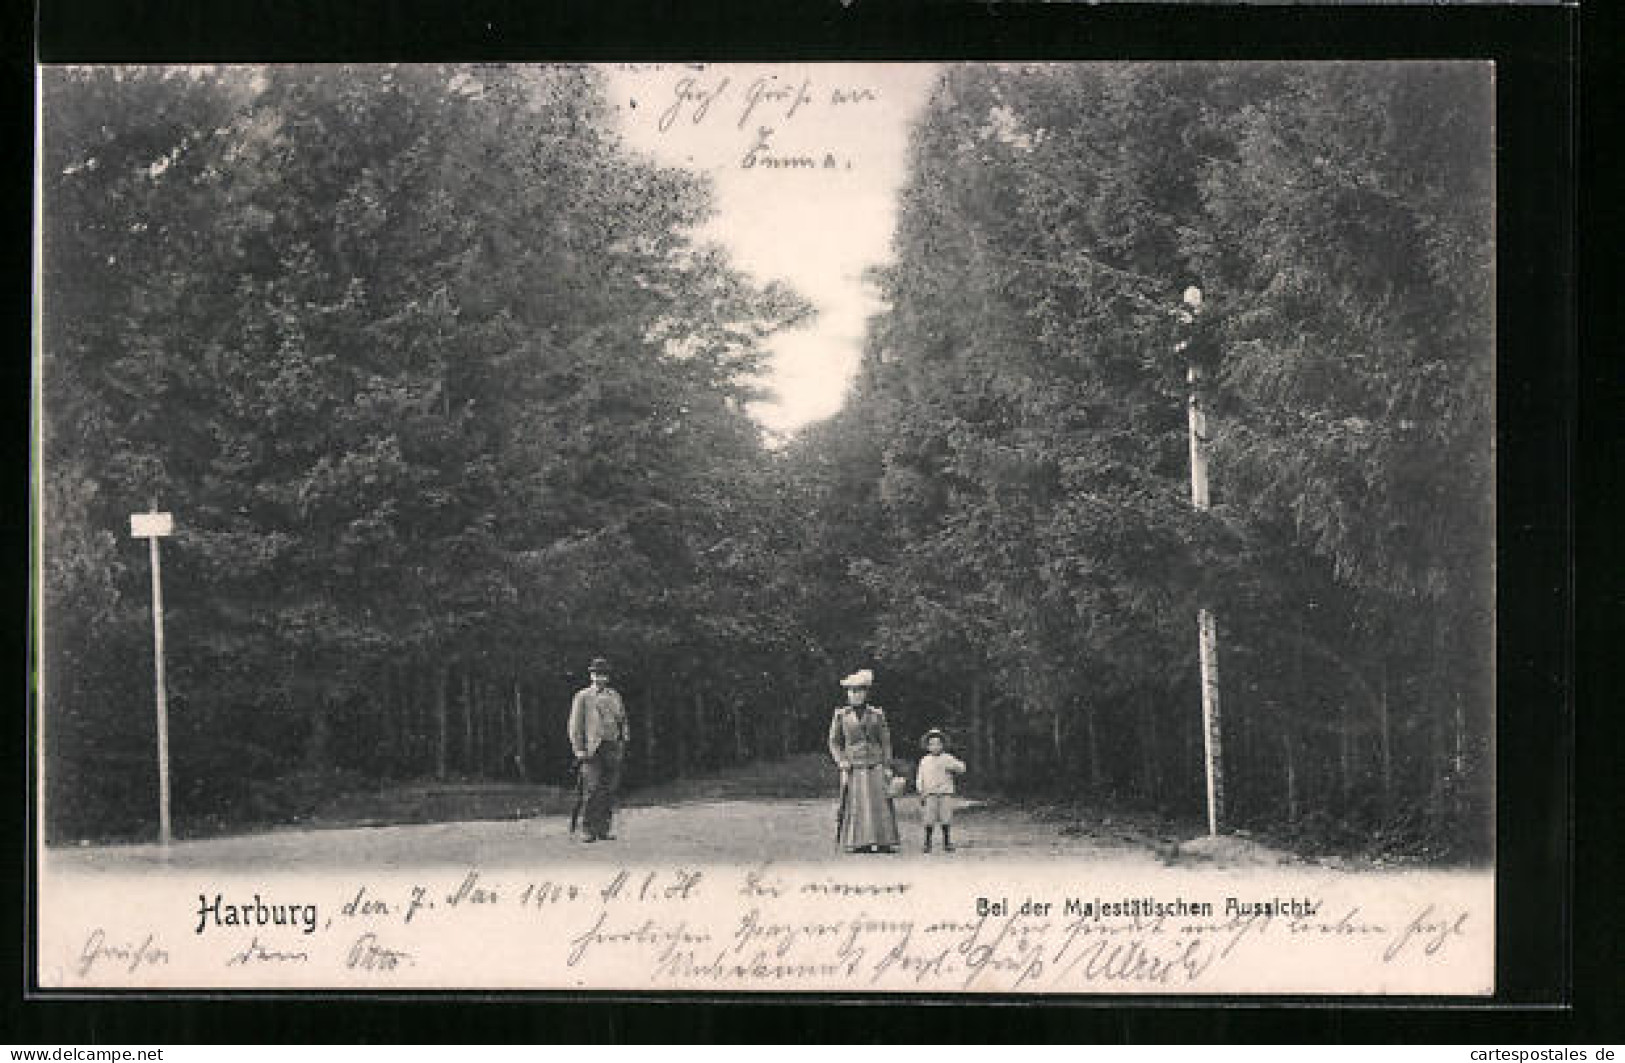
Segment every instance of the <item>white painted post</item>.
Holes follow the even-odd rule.
[[[1220,694],[1218,670],[1216,624],[1212,610],[1205,603],[1198,608],[1198,637],[1208,824],[1210,835],[1217,836],[1222,822],[1224,795],[1221,736]],[[1197,511],[1206,512],[1210,505],[1206,445],[1208,438],[1206,419],[1202,398],[1202,369],[1193,362],[1186,368],[1189,387],[1188,414],[1192,504]],[[1184,316],[1187,323],[1193,322],[1201,307],[1201,290],[1192,286],[1184,292],[1184,303],[1188,309]]]
[[[161,572],[160,538],[172,534],[172,514],[150,512],[131,515],[131,532],[133,537],[148,539],[151,567],[158,766],[159,770],[159,841],[166,849],[172,841],[171,820],[170,777]]]

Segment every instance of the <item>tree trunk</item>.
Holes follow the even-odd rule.
[[[500,749],[500,742],[497,730],[500,714],[491,713],[490,687],[487,679],[479,678],[475,684],[476,737],[478,773],[482,775],[490,773],[494,761],[493,752]]]
[[[512,764],[510,728],[513,720],[506,707],[505,700],[499,696],[500,689],[492,679],[488,684],[485,700],[488,708],[489,729],[491,733],[487,755],[487,761],[494,778],[507,778]]]
[[[1445,816],[1444,807],[1449,754],[1447,730],[1451,727],[1443,712],[1432,706],[1439,706],[1443,702],[1442,680],[1444,647],[1439,624],[1435,621],[1430,642],[1431,657],[1428,663],[1424,704],[1432,709],[1428,713],[1429,757],[1428,762],[1429,774],[1427,819],[1430,824],[1437,826]]]
[[[1300,801],[1295,750],[1295,744],[1291,735],[1286,729],[1281,732],[1284,759],[1288,821],[1295,824],[1300,816]]]
[[[1458,778],[1465,774],[1466,766],[1466,726],[1465,707],[1463,694],[1459,689],[1452,692],[1453,714],[1453,770]]]
[[[994,698],[984,711],[986,754],[990,777],[996,783],[1002,781],[1002,763],[1000,741],[1001,698]]]
[[[415,743],[417,699],[405,667],[398,664],[392,667],[394,703],[396,707],[395,722],[397,740],[395,761],[392,767],[395,774],[402,775],[409,773],[407,767],[416,761]]]
[[[1306,799],[1309,780],[1302,778],[1299,773],[1297,741],[1290,733],[1283,733],[1286,741],[1287,767],[1289,782],[1289,807],[1299,810]],[[1301,641],[1293,639],[1292,652],[1291,685],[1288,703],[1299,708],[1312,704],[1304,680],[1304,649]],[[1310,763],[1312,768],[1315,759],[1311,756]]]
[[[1379,713],[1379,748],[1381,783],[1381,805],[1385,819],[1392,814],[1394,807],[1390,708],[1389,699],[1388,665],[1386,651],[1380,656],[1379,669],[1378,707]]]
[[[512,681],[513,703],[513,747],[514,751],[513,758],[514,767],[520,781],[529,782],[529,773],[527,765],[523,694],[521,682],[516,676]]]
[[[311,770],[322,771],[329,767],[330,745],[330,727],[328,699],[324,696],[311,697],[310,709],[309,729],[306,752],[306,767]]]
[[[693,722],[689,737],[694,753],[692,768],[696,771],[700,770],[706,762],[705,753],[705,709],[703,688],[696,685],[693,698]]]
[[[1339,714],[1338,745],[1339,779],[1339,794],[1341,807],[1346,816],[1352,806],[1354,785],[1354,744],[1352,711],[1351,700],[1346,696],[1341,699]]]
[[[730,695],[730,707],[734,745],[735,763],[743,764],[748,760],[748,744],[746,740],[743,707],[737,693]]]
[[[505,778],[508,774],[509,754],[509,738],[508,731],[511,720],[499,687],[494,679],[488,678],[480,684],[480,703],[482,707],[484,753],[482,761],[493,778]]]
[[[1466,785],[1466,760],[1467,744],[1464,693],[1458,689],[1452,692],[1453,712],[1453,754],[1452,758],[1453,778],[1450,793],[1450,816],[1459,825],[1465,813]]]
[[[435,684],[435,722],[436,726],[435,769],[436,778],[443,781],[447,777],[449,734],[449,706],[450,666],[440,665]]]
[[[1160,807],[1162,800],[1161,779],[1158,764],[1160,752],[1157,748],[1157,738],[1154,700],[1149,698],[1140,698],[1142,723],[1141,732],[1142,766],[1146,794],[1154,805]]]
[[[408,673],[411,683],[408,696],[411,704],[412,718],[412,733],[410,737],[412,745],[415,773],[426,775],[433,771],[434,745],[434,693],[436,680],[432,670],[418,664]]]
[[[394,712],[395,742],[393,748],[393,759],[390,767],[392,776],[402,776],[412,773],[415,767],[415,749],[413,744],[415,703],[412,686],[408,678],[404,665],[397,664],[390,667],[393,679],[392,698]]]
[[[409,755],[406,745],[408,704],[400,667],[393,662],[383,666],[382,677],[385,693],[382,703],[383,718],[378,722],[382,732],[376,744],[384,759],[379,773],[387,778],[399,774]]]
[[[984,735],[984,707],[983,703],[984,691],[982,679],[979,675],[972,679],[970,695],[970,733],[968,737],[971,755],[975,770],[988,772],[991,778],[992,766],[989,761]]]
[[[657,698],[653,688],[647,688],[642,701],[643,711],[636,723],[637,732],[642,735],[644,748],[644,763],[650,770],[658,766],[657,752],[657,740],[655,729]]]
[[[1095,709],[1091,704],[1084,708],[1084,715],[1088,748],[1088,784],[1091,797],[1098,800],[1102,795],[1103,777],[1103,767],[1100,755],[1099,740]]]
[[[484,709],[484,682],[476,674],[471,681],[469,693],[470,711],[473,722],[473,746],[470,758],[470,773],[477,777],[484,775],[486,767],[485,753],[487,746],[488,721]]]
[[[473,683],[472,670],[464,672],[463,678],[461,703],[463,730],[463,743],[460,760],[463,772],[470,772],[473,767],[473,722],[472,689]]]
[[[494,761],[493,754],[499,743],[499,738],[496,732],[499,717],[505,714],[491,712],[491,688],[487,679],[482,676],[476,678],[474,687],[475,739],[477,754],[475,760],[476,774],[483,777],[491,775]]]

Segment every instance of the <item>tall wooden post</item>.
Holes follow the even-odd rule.
[[[1223,818],[1224,791],[1222,761],[1220,698],[1217,652],[1216,622],[1212,610],[1204,603],[1199,607],[1197,618],[1208,823],[1210,835],[1218,835]],[[1206,446],[1208,437],[1203,395],[1203,371],[1197,363],[1191,362],[1186,370],[1189,388],[1188,417],[1192,504],[1197,511],[1206,512],[1210,505]],[[1201,307],[1201,290],[1191,286],[1184,292],[1184,302],[1188,310],[1185,320],[1193,323]],[[1185,349],[1188,344],[1181,342],[1180,349]]]
[[[159,843],[167,848],[172,841],[168,725],[161,568],[160,539],[172,533],[173,524],[172,515],[168,513],[150,512],[131,516],[131,537],[146,538],[149,544],[152,592],[157,749],[159,776]]]

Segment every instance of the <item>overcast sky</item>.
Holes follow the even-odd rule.
[[[619,110],[630,146],[652,153],[661,162],[711,174],[715,182],[719,215],[699,235],[727,246],[739,266],[762,279],[783,279],[817,307],[816,321],[772,340],[773,366],[765,383],[777,396],[754,412],[774,432],[787,433],[838,410],[859,360],[866,319],[880,308],[873,292],[861,279],[864,269],[889,259],[898,190],[903,180],[908,127],[924,103],[937,71],[929,64],[662,64],[608,67],[611,98]],[[770,160],[812,159],[813,168],[771,166]],[[753,153],[766,129],[768,149]]]

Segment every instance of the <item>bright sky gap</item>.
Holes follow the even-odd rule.
[[[659,64],[606,66],[611,102],[619,114],[628,145],[666,164],[709,175],[715,186],[717,214],[696,236],[723,245],[741,269],[761,280],[784,281],[815,305],[818,314],[810,324],[770,339],[771,363],[764,384],[775,396],[752,410],[771,435],[784,436],[838,411],[859,361],[867,319],[882,308],[863,272],[890,259],[898,191],[904,179],[910,125],[925,102],[938,71],[934,64],[814,64]]]

